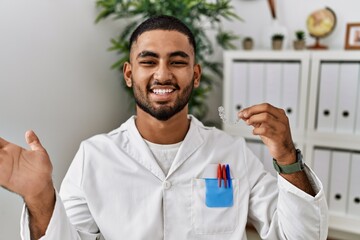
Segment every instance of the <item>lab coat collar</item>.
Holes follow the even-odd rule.
[[[135,121],[136,116],[131,117],[116,131],[122,132],[127,131],[129,135],[128,141],[125,143],[124,148],[137,162],[147,169],[153,174],[160,180],[163,181],[176,171],[203,143],[204,142],[204,138],[201,133],[200,129],[204,127],[201,122],[191,115],[187,115],[190,120],[190,126],[185,138],[178,151],[167,176],[166,177],[164,173],[160,167],[157,162],[146,143],[143,139],[138,130],[136,126]]]

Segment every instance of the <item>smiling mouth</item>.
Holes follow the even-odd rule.
[[[159,95],[164,95],[175,91],[175,89],[153,89],[151,90],[154,94]]]

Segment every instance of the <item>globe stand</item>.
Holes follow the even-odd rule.
[[[321,45],[320,43],[320,39],[319,37],[315,37],[316,42],[314,43],[316,44],[307,47],[307,49],[318,50],[325,50],[329,48],[325,45]]]

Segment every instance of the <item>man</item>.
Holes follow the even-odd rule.
[[[124,65],[123,72],[127,86],[133,89],[136,102],[136,114],[114,131],[91,138],[82,143],[63,181],[59,196],[53,188],[51,177],[52,168],[49,157],[32,130],[26,133],[26,139],[32,150],[25,150],[0,138],[0,185],[23,196],[26,207],[22,220],[22,239],[104,239],[108,240],[119,239],[173,239],[177,240],[192,239],[246,239],[245,227],[247,222],[252,223],[263,239],[327,239],[327,208],[321,184],[312,171],[306,167],[279,174],[278,181],[265,171],[261,163],[246,146],[244,139],[232,137],[214,128],[205,127],[196,119],[188,113],[188,103],[192,90],[200,85],[201,68],[195,61],[196,44],[193,35],[185,25],[174,17],[162,16],[148,19],[135,30],[130,39],[130,61]],[[261,137],[281,169],[301,163],[300,155],[293,145],[288,120],[284,111],[267,104],[260,104],[240,111],[239,117],[254,128],[253,133]],[[221,167],[219,176],[218,163],[226,167]]]

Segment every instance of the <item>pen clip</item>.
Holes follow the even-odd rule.
[[[221,187],[222,173],[222,171],[221,164],[218,164],[217,172],[218,186],[220,189]]]
[[[230,171],[230,167],[228,163],[226,166],[226,176],[228,181],[228,185],[230,189],[231,187],[231,180]]]
[[[226,189],[227,187],[227,174],[225,165],[223,165],[222,168],[222,179],[224,179],[224,183]]]

